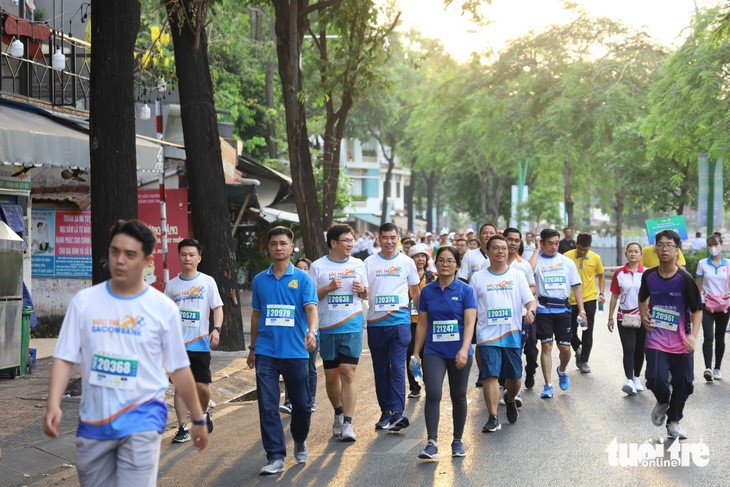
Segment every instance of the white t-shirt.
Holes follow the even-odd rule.
[[[154,288],[148,287],[136,296],[127,298],[112,294],[108,281],[78,292],[71,301],[65,316],[53,357],[80,365],[83,391],[77,436],[102,440],[123,438],[134,433],[154,430],[161,433],[166,426],[168,408],[164,397],[169,384],[165,370],[172,372],[190,365],[182,339],[180,313],[173,302]]]
[[[542,252],[538,257],[535,272],[535,278],[537,294],[538,297],[547,297],[557,299],[563,299],[567,300],[571,294],[572,287],[582,283],[574,262],[561,254],[557,253],[553,256],[545,256]],[[538,312],[549,312],[546,308],[542,307],[538,301]],[[569,310],[569,304],[565,306]]]
[[[531,266],[529,262],[523,258],[516,256],[514,260],[508,266],[520,270],[524,275],[527,281],[530,286],[535,286],[535,280],[534,273]]]
[[[352,291],[353,281],[357,278],[367,289],[368,283],[365,265],[361,259],[350,257],[342,262],[333,261],[329,256],[324,256],[312,263],[309,274],[315,284],[316,289],[328,286],[332,280],[339,277],[342,281],[342,287],[325,295],[319,302],[319,329],[321,334],[337,334],[362,332],[364,324],[362,302],[358,294]]]
[[[468,283],[474,274],[475,273],[490,266],[489,260],[485,255],[480,248],[467,251],[462,260],[462,263],[458,273],[457,277],[466,280]]]
[[[370,256],[364,261],[366,269],[369,287],[368,296],[369,301],[368,320],[368,326],[386,326],[407,324],[411,322],[409,307],[409,285],[419,285],[420,280],[415,263],[412,259],[399,253],[390,258],[384,258],[378,253]]]
[[[210,311],[223,305],[215,280],[211,276],[199,272],[193,279],[186,279],[179,275],[170,281],[165,288],[165,294],[177,304],[182,321],[184,342],[187,350],[193,352],[210,352],[209,336],[210,330],[209,323]]]
[[[716,267],[712,261],[712,257],[700,260],[697,265],[696,276],[703,279],[702,286],[702,301],[704,304],[705,298],[705,294],[717,295],[721,295],[728,292],[728,272],[730,272],[729,264],[723,255],[720,265]]]
[[[493,274],[488,268],[475,273],[471,280],[470,285],[475,293],[478,305],[477,314],[477,345],[484,345],[517,348],[521,347],[522,317],[522,310],[524,306],[531,302],[534,298],[526,279],[521,271],[513,267],[509,267],[503,274]]]
[[[528,243],[524,243],[523,250],[522,259],[529,261],[536,249],[536,246],[534,242],[529,244]]]

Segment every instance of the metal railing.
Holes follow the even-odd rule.
[[[0,53],[0,96],[10,97],[50,106],[57,109],[88,114],[90,103],[90,77],[91,45],[83,40],[63,35],[61,32],[52,30],[50,40],[42,44],[27,38],[19,37],[25,46],[22,58],[14,58],[10,52],[10,45],[3,43]],[[52,56],[56,49],[60,47],[66,58],[66,65],[62,71],[55,71],[52,66]]]

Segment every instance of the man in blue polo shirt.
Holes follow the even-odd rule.
[[[252,283],[251,352],[247,359],[248,366],[253,368],[255,363],[261,434],[268,462],[260,471],[261,476],[282,473],[285,467],[286,448],[284,431],[278,410],[279,396],[279,375],[283,376],[292,405],[291,431],[295,446],[295,457],[298,463],[305,463],[308,459],[308,449],[306,444],[311,418],[311,395],[309,389],[309,351],[314,349],[319,326],[316,289],[309,275],[291,264],[290,257],[294,248],[292,230],[279,226],[271,229],[267,236],[268,252],[273,262],[269,268],[256,276]]]

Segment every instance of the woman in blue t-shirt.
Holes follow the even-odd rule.
[[[439,279],[423,287],[419,301],[419,317],[417,326],[413,357],[423,369],[423,375],[426,391],[425,415],[428,441],[425,447],[419,454],[419,458],[433,459],[438,457],[437,437],[442,389],[444,377],[448,373],[453,410],[454,438],[452,445],[452,456],[459,457],[466,456],[462,440],[467,412],[466,394],[473,353],[471,342],[475,328],[477,304],[473,289],[456,277],[462,259],[454,247],[444,246],[437,251],[435,261]],[[426,346],[422,363],[418,353]]]

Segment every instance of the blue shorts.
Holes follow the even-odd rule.
[[[325,334],[320,334],[320,352],[323,362],[323,368],[328,369],[337,368],[340,363],[357,365],[362,351],[362,331],[357,333]]]
[[[482,371],[480,376],[480,380],[490,377],[496,377],[503,379],[517,380],[521,379],[523,370],[522,366],[521,349],[493,346],[486,346],[482,345],[477,347],[477,353],[479,353],[482,361]]]

